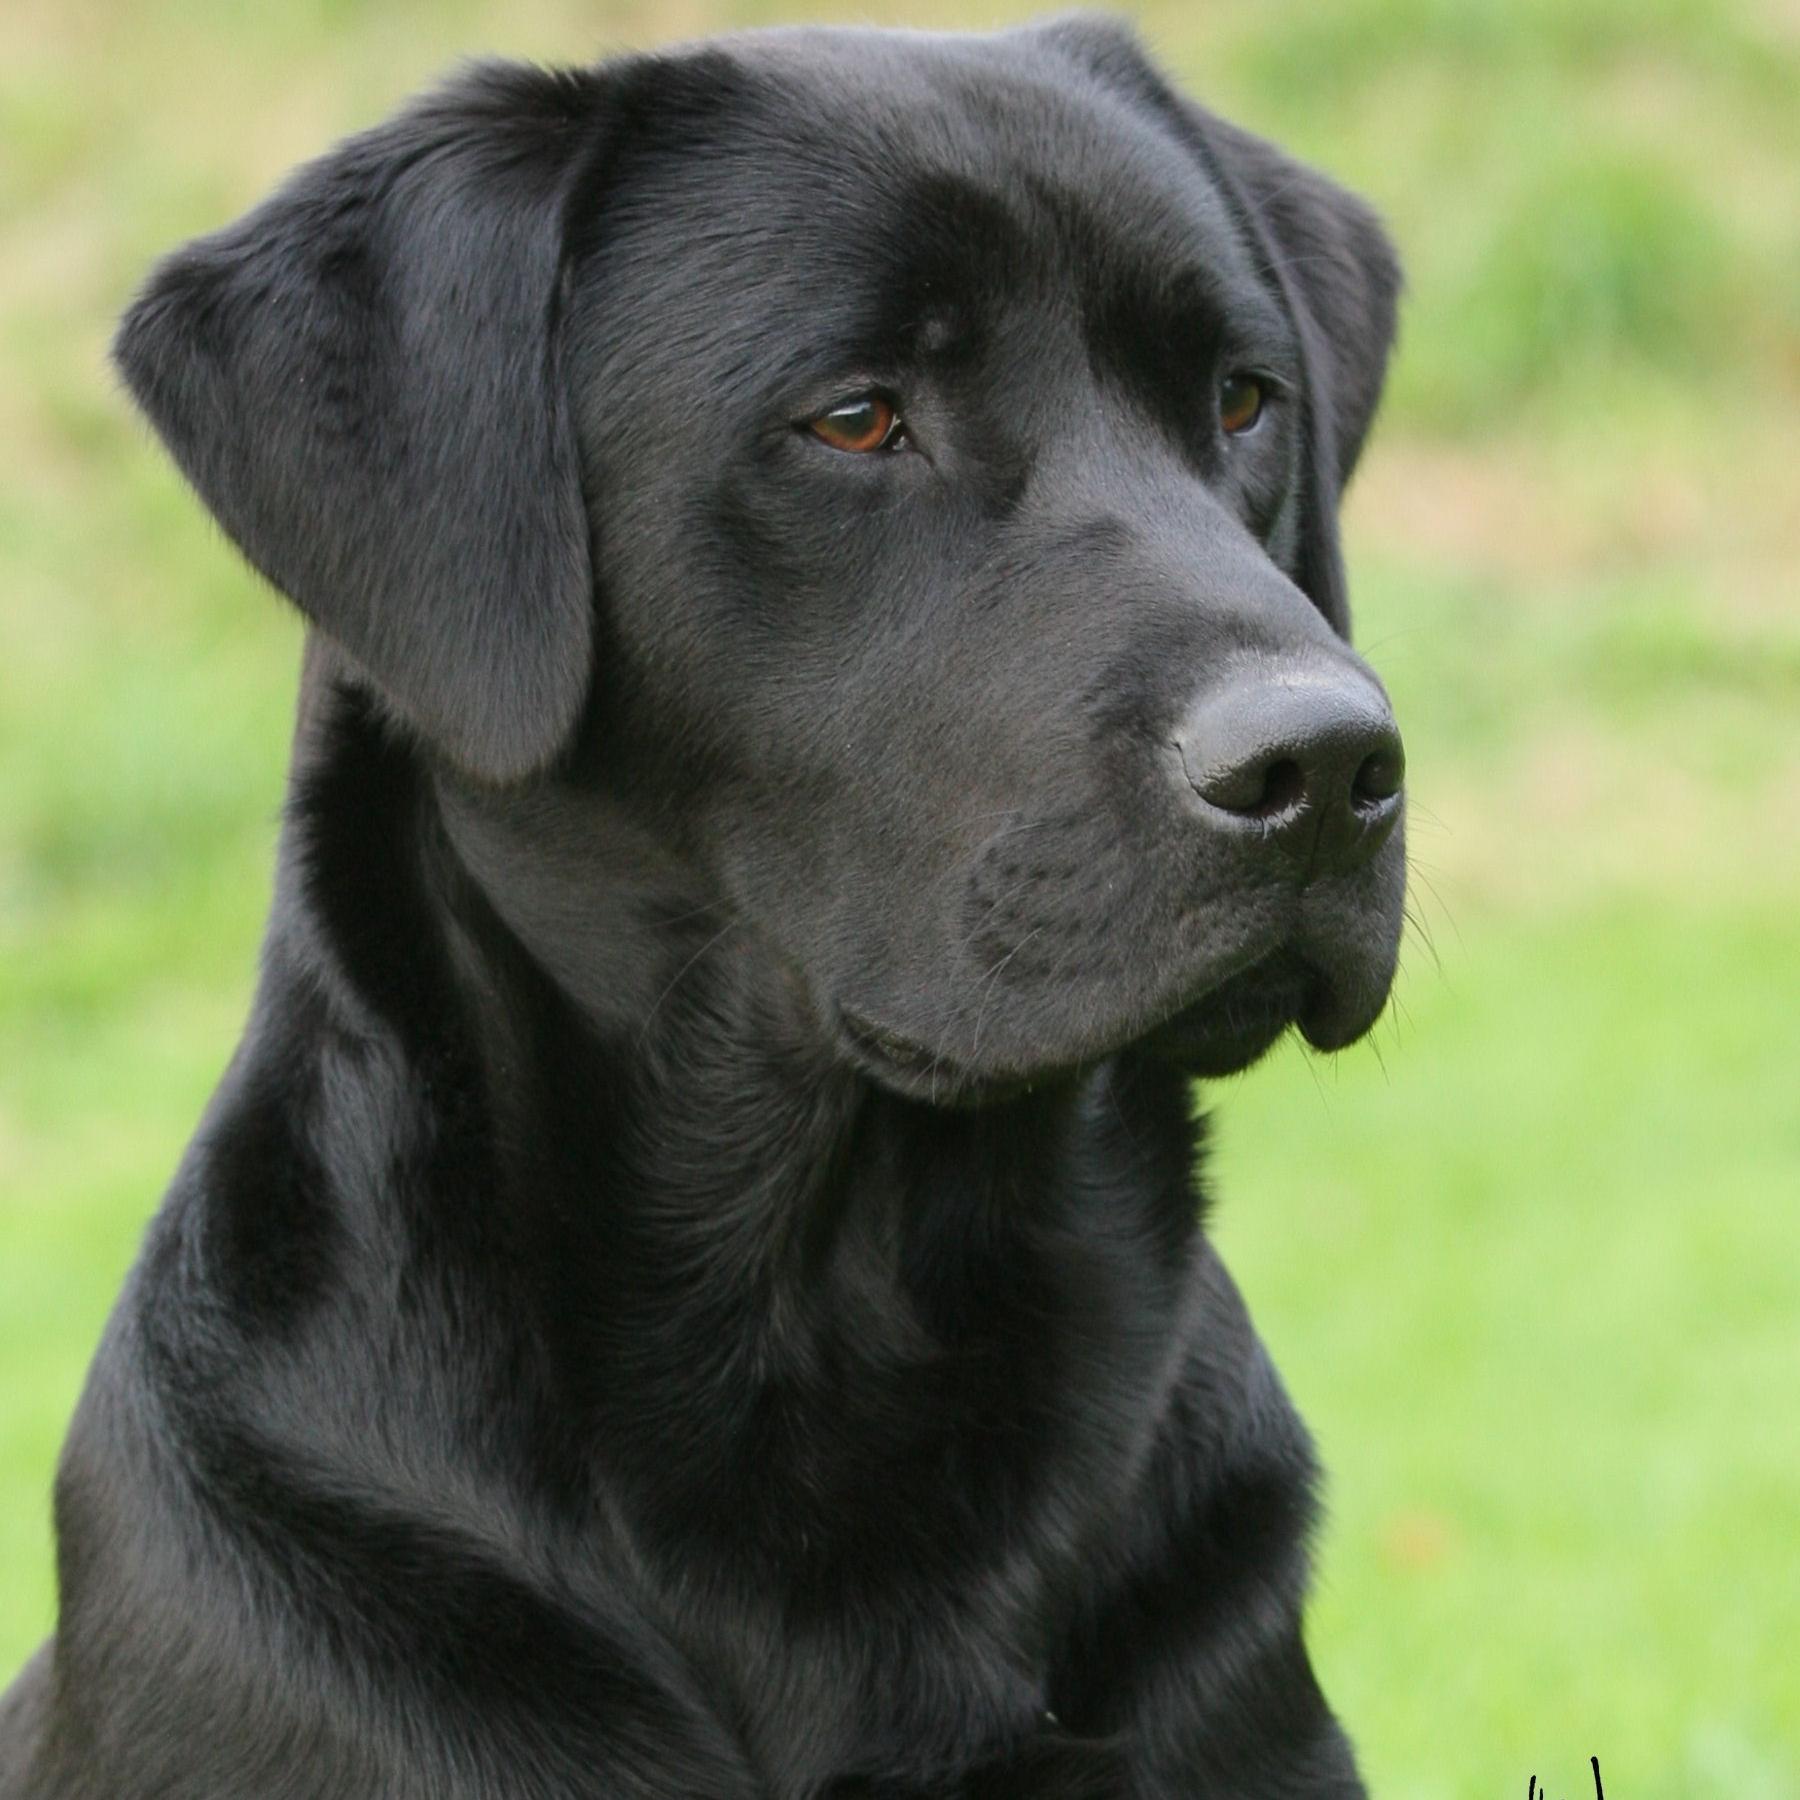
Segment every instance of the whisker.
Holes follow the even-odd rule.
[[[640,1052],[647,1045],[650,1028],[660,1008],[690,971],[697,965],[701,958],[737,926],[738,922],[734,917],[710,937],[689,957],[661,992],[647,1013],[639,1031],[637,1041]]]
[[[1035,936],[1039,935],[1046,927],[1040,925],[1025,934],[998,962],[984,979],[980,1007],[977,1015],[971,1051],[971,1059],[978,1058],[979,1054],[981,1033],[988,1002],[1003,970]]]

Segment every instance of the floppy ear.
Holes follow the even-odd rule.
[[[1303,422],[1307,451],[1295,552],[1295,580],[1340,632],[1348,632],[1348,607],[1337,534],[1336,509],[1373,419],[1394,337],[1401,276],[1396,254],[1373,211],[1359,199],[1267,142],[1219,118],[1173,90],[1151,64],[1130,29],[1110,19],[1078,16],[1045,27],[1049,39],[1115,92],[1124,91],[1154,112],[1190,147],[1231,211],[1240,232],[1294,325],[1304,361]]]
[[[463,768],[491,782],[522,778],[546,765],[564,745],[586,696],[593,647],[589,530],[558,350],[566,213],[599,137],[597,77],[491,64],[477,66],[383,125],[346,141],[234,225],[183,248],[161,264],[124,317],[113,350],[126,382],[188,478],[249,561],[354,657],[392,708]]]
[[[1359,457],[1377,406],[1395,331],[1400,272],[1395,252],[1371,209],[1356,197],[1266,142],[1184,100],[1179,105],[1293,322],[1301,345],[1305,376],[1302,404],[1307,453],[1299,502],[1295,580],[1342,635],[1349,636],[1349,607],[1337,525],[1337,503]]]
[[[1372,209],[1357,197],[1253,134],[1186,102],[1229,187],[1234,188],[1247,224],[1268,252],[1269,268],[1303,327],[1310,328],[1313,390],[1322,397],[1339,491],[1353,472],[1378,404],[1395,330],[1401,276],[1396,254]]]

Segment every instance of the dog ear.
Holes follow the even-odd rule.
[[[589,530],[559,351],[566,213],[599,137],[598,76],[481,64],[377,128],[347,140],[234,225],[183,248],[161,264],[122,320],[113,351],[127,384],[183,471],[248,560],[357,661],[389,705],[462,768],[488,781],[516,780],[544,767],[566,743],[590,685],[593,633]]]
[[[1223,191],[1295,326],[1305,370],[1302,409],[1307,448],[1298,522],[1295,580],[1342,635],[1349,635],[1349,607],[1337,525],[1338,500],[1358,460],[1379,400],[1395,332],[1400,273],[1396,255],[1372,210],[1361,200],[1265,141],[1191,104],[1181,102]]]
[[[1348,632],[1348,604],[1337,537],[1336,509],[1373,420],[1394,338],[1401,276],[1396,254],[1373,211],[1360,199],[1262,139],[1217,117],[1172,89],[1145,55],[1132,30],[1110,19],[1077,16],[1042,28],[1053,43],[1115,92],[1124,92],[1154,113],[1191,149],[1232,213],[1235,224],[1296,329],[1303,361],[1302,415],[1307,454],[1294,554],[1296,582],[1341,633]]]
[[[1291,308],[1311,330],[1315,386],[1325,399],[1339,490],[1354,470],[1378,403],[1395,334],[1401,275],[1395,251],[1372,209],[1359,198],[1259,137],[1189,104],[1230,188],[1234,188],[1248,225],[1269,252],[1269,273],[1283,288]]]

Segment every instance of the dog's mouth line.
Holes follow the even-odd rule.
[[[983,1084],[984,1077],[940,1051],[839,1007],[839,1017],[845,1033],[858,1048],[876,1064],[917,1081],[941,1079],[951,1086]]]
[[[1025,1071],[981,1071],[919,1041],[872,1022],[840,1007],[838,1015],[842,1032],[868,1072],[906,1094],[935,1103],[986,1105],[1026,1095],[1058,1074],[1061,1064]]]
[[[1206,983],[1132,1024],[1107,1041],[1038,1068],[982,1070],[943,1051],[841,1006],[837,1009],[842,1032],[859,1055],[879,1073],[901,1078],[912,1089],[922,1084],[949,1091],[990,1093],[1021,1090],[1037,1081],[1052,1078],[1063,1063],[1093,1062],[1135,1044],[1161,1038],[1188,1022],[1224,1043],[1254,1039],[1264,1046],[1294,1026],[1314,1042],[1308,1021],[1329,1011],[1330,978],[1283,945],[1212,972]]]

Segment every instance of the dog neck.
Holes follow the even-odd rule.
[[[249,1058],[314,1059],[324,1071],[303,1089],[313,1109],[353,1103],[367,1117],[315,1119],[297,1135],[338,1146],[329,1181],[345,1256],[372,1233],[391,1241],[380,1262],[427,1271],[442,1310],[480,1305],[483,1341],[508,1345],[465,1376],[511,1384],[466,1408],[536,1421],[528,1436],[563,1447],[565,1485],[584,1489],[583,1446],[606,1445],[611,1468],[646,1480],[639,1516],[685,1529],[772,1460],[801,1415],[829,1411],[847,1467],[888,1468],[896,1447],[876,1443],[885,1391],[961,1366],[971,1415],[1026,1403],[1035,1376],[1018,1353],[1059,1319],[1103,1332],[1106,1312],[1153,1319],[1158,1285],[1171,1309],[1193,1235],[1192,1140],[1184,1082],[1126,1058],[985,1109],[933,1109],[877,1088],[829,1052],[793,975],[756,935],[682,881],[677,859],[623,819],[570,794],[485,795],[434,768],[355,696],[338,691],[303,723],[268,951],[261,1019],[307,1039],[273,1045],[252,1025]],[[1126,1270],[1107,1245],[1156,1246],[1152,1267]],[[986,1357],[1010,1373],[991,1393],[965,1371]],[[356,1082],[331,1080],[333,1059],[359,1056]],[[684,1433],[678,1422],[702,1417],[736,1426]],[[735,1541],[746,1521],[710,1521]]]

